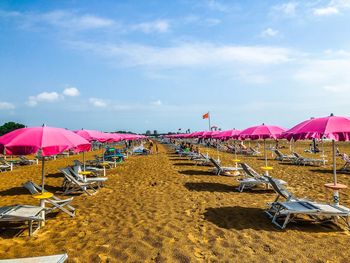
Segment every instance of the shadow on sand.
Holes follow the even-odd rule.
[[[195,164],[191,162],[185,163],[186,162],[182,162],[180,163],[173,163],[173,165],[178,166],[194,166]]]
[[[194,176],[201,175],[214,176],[216,175],[208,171],[198,170],[182,170],[184,171],[179,171],[180,174]]]
[[[291,230],[297,230],[305,232],[330,232],[343,231],[340,227],[332,223],[322,224],[315,224],[314,221],[306,220],[299,220],[296,222],[292,222],[288,224],[286,230],[281,230],[271,223],[271,219],[265,214],[263,209],[259,208],[243,207],[238,206],[229,207],[207,208],[204,214],[204,218],[209,221],[221,228],[241,230],[248,229],[271,231],[276,231],[281,232]]]
[[[237,191],[236,188],[236,187],[224,184],[218,183],[211,183],[207,182],[197,183],[192,183],[188,182],[190,183],[185,183],[184,186],[190,191],[201,191],[216,192],[220,192],[231,193],[235,191]]]

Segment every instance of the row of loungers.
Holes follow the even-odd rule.
[[[268,207],[265,212],[272,219],[272,223],[282,229],[286,227],[288,223],[295,221],[301,216],[308,216],[317,222],[323,222],[336,221],[342,218],[347,228],[350,228],[349,220],[350,214],[350,209],[341,205],[336,205],[304,199],[299,199],[287,190],[285,186],[287,184],[285,181],[263,174],[262,176],[246,163],[239,163],[240,168],[243,170],[244,177],[239,179],[238,178],[239,185],[237,189],[240,192],[257,187],[261,185],[267,188],[271,188],[278,194],[274,201],[268,204]],[[221,171],[217,175],[222,174],[226,169],[230,170],[237,169],[236,167],[222,167],[220,163],[207,155],[189,152],[184,154],[190,158],[188,159],[196,161],[197,157],[203,162],[212,164],[217,171]],[[176,151],[180,154],[181,150],[175,147]],[[286,200],[281,201],[282,197]],[[184,156],[183,152],[181,156]]]
[[[295,152],[294,152],[290,155],[285,154],[280,151],[276,149],[275,149],[272,151],[276,154],[276,158],[275,159],[282,162],[290,163],[298,165],[325,165],[327,161],[326,159],[310,158],[306,158]]]
[[[29,236],[33,235],[40,227],[45,218],[45,214],[47,214],[59,210],[74,218],[76,209],[71,204],[73,197],[62,199],[54,195],[44,201],[48,205],[45,208],[37,206],[25,205],[19,205],[0,207],[0,222],[14,222],[12,221],[21,222],[27,222],[29,227]],[[80,173],[82,170],[82,163],[76,159],[73,166],[69,166],[60,169],[64,177],[62,185],[62,194],[65,195],[76,193],[85,193],[88,195],[93,195],[99,190],[108,179],[106,176],[100,177],[103,172],[103,168],[91,166],[87,166],[86,169],[91,175],[90,179]],[[29,181],[22,185],[33,195],[37,194],[42,192],[42,188],[31,181]]]

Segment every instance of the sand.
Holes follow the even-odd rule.
[[[4,229],[9,224],[1,224],[0,241],[0,258],[37,256],[68,252],[70,262],[260,262],[348,262],[350,237],[349,232],[341,225],[322,225],[309,222],[290,223],[285,231],[277,229],[263,212],[267,203],[273,200],[275,196],[273,191],[262,189],[241,193],[236,190],[238,184],[235,177],[213,176],[208,173],[208,167],[193,166],[193,162],[175,155],[164,146],[159,144],[160,153],[147,156],[130,157],[126,162],[107,172],[109,179],[105,187],[92,197],[84,195],[75,196],[73,204],[78,210],[76,218],[72,218],[61,212],[49,216],[46,225],[33,237],[27,237],[27,231],[18,236],[18,229]],[[300,197],[307,197],[323,201],[331,199],[331,194],[326,195],[323,183],[332,182],[331,166],[321,167],[303,167],[281,164],[271,159],[268,163],[275,168],[272,175],[288,182],[289,189]],[[27,179],[40,183],[41,165],[19,167],[12,172],[0,173],[0,205],[23,204],[38,204],[21,186]],[[59,191],[63,178],[57,169],[71,163],[77,156],[47,162],[46,177],[47,189],[53,192]],[[213,149],[205,150],[216,159],[218,154],[224,165],[232,165],[233,154],[219,153]],[[265,163],[261,158],[240,156],[240,159],[258,170]],[[341,192],[341,203],[350,206],[349,189]],[[339,182],[350,185],[349,175],[339,174]],[[328,144],[326,154],[330,156]],[[300,143],[300,151],[305,147]],[[91,152],[87,157],[96,153]]]

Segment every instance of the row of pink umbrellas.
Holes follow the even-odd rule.
[[[146,138],[141,135],[127,134],[103,133],[98,131],[88,130],[81,130],[74,132],[66,129],[42,126],[43,127],[36,127],[17,129],[0,137],[0,152],[9,155],[23,155],[34,154],[40,151],[42,157],[55,155],[67,150],[73,150],[77,152],[84,152],[89,150],[91,146],[91,141],[108,142],[117,142],[123,140],[133,140]],[[44,191],[44,170],[45,158],[42,158],[42,191]]]
[[[278,126],[266,125],[264,124],[250,127],[240,132],[236,130],[217,132],[197,132],[186,135],[179,134],[167,136],[171,138],[205,138],[228,139],[250,139],[254,140],[261,139],[278,139],[285,138],[289,140],[316,139],[328,139],[332,140],[333,152],[333,180],[334,198],[336,205],[339,200],[339,195],[338,190],[342,186],[337,184],[337,183],[335,148],[335,141],[350,141],[350,118],[346,117],[336,116],[332,114],[330,116],[326,117],[308,119],[287,130]]]

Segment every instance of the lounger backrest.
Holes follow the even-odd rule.
[[[297,158],[299,158],[300,159],[304,157],[300,157],[302,156],[295,152],[291,153]]]
[[[77,184],[79,184],[79,183],[74,177],[69,170],[68,167],[64,167],[66,168],[60,168],[59,170],[63,173],[67,180],[68,180]]]
[[[71,172],[69,173],[80,180],[83,180],[84,179],[82,175],[79,174],[79,168],[77,168],[77,166],[72,167],[70,166],[66,168]]]
[[[271,185],[277,194],[283,197],[288,200],[294,196],[287,190],[287,189],[277,182],[271,177],[269,176],[265,176],[268,180]]]
[[[283,158],[283,155],[279,150],[275,149],[274,150],[275,153],[278,157]]]
[[[252,168],[247,164],[245,163],[239,163],[239,164],[242,168],[246,175],[251,176],[249,177],[258,178],[262,176],[259,174]]]
[[[216,160],[214,160],[211,156],[209,159],[217,169],[221,169],[221,167]]]
[[[75,160],[73,161],[74,165],[80,165],[80,166],[84,164],[78,160]]]
[[[33,183],[34,182],[29,181],[27,182],[22,186],[25,188],[33,195],[39,193],[38,189],[36,189],[36,188]]]

